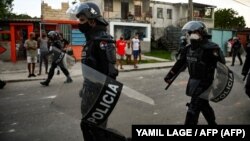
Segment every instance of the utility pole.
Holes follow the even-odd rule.
[[[188,21],[194,20],[193,19],[193,0],[189,0],[188,7]]]

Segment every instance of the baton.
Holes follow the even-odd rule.
[[[248,75],[244,76],[243,81],[245,81],[245,80],[247,76]]]
[[[167,90],[170,86],[172,83],[183,70],[184,72],[184,70],[186,66],[187,65],[183,65],[181,69],[180,69],[178,73],[177,72],[175,76],[173,76],[173,77],[166,87],[165,90]]]
[[[169,88],[172,83],[177,77],[179,74],[179,73],[175,75],[168,84],[165,89],[166,90]]]

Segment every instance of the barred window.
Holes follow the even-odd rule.
[[[157,18],[162,18],[163,20],[163,8],[157,8]]]
[[[167,19],[172,19],[172,9],[167,9]]]
[[[135,5],[135,9],[134,7],[135,11],[135,15],[136,17],[140,17],[141,15],[141,6],[139,5]]]
[[[152,18],[152,6],[151,8],[150,6],[149,11],[147,11],[146,16]]]
[[[113,12],[113,0],[104,0],[104,10],[107,11]]]

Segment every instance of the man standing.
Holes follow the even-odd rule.
[[[30,33],[30,38],[26,40],[24,46],[26,47],[27,55],[27,59],[28,67],[27,65],[29,73],[28,77],[36,77],[36,75],[34,73],[35,69],[35,65],[37,61],[37,41],[35,41],[35,33],[33,32]]]
[[[48,47],[48,39],[45,32],[42,33],[42,38],[40,38],[38,39],[38,43],[40,51],[40,52],[39,58],[40,57],[39,61],[40,59],[39,64],[39,71],[38,75],[41,75],[42,68],[42,64],[44,60],[45,70],[45,74],[48,74],[48,56],[49,52]]]
[[[85,34],[86,40],[86,44],[82,51],[82,59],[81,61],[83,66],[87,66],[101,73],[110,77],[111,78],[116,79],[117,75],[118,75],[118,71],[115,67],[116,59],[116,52],[113,37],[108,34],[107,31],[108,22],[102,17],[99,7],[95,3],[91,2],[85,2],[80,4],[77,8],[76,17],[80,20],[79,29],[80,31]],[[89,127],[89,121],[85,119],[85,115],[88,113],[92,103],[94,102],[93,99],[99,94],[96,91],[97,84],[88,79],[84,79],[83,87],[79,94],[82,98],[82,102],[81,109],[82,116],[81,127],[83,135],[85,141],[93,141],[96,136]],[[102,122],[94,126],[102,127],[106,128],[107,120]]]
[[[138,38],[138,34],[136,34],[132,40],[131,42],[132,46],[133,53],[134,63],[134,68],[138,68],[137,63],[138,65],[138,58],[140,51],[139,53],[140,47],[140,40]]]
[[[116,41],[116,45],[117,51],[116,49],[117,57],[117,66],[118,68],[120,63],[120,69],[123,69],[122,64],[123,58],[124,60],[125,52],[125,48],[127,43],[126,42],[123,37],[123,35],[121,35],[119,40]]]
[[[214,74],[218,61],[225,64],[225,59],[218,45],[208,40],[211,36],[207,32],[205,24],[199,21],[191,21],[183,25],[182,32],[188,34],[191,44],[187,45],[181,52],[180,59],[176,62],[172,68],[168,73],[164,79],[166,83],[171,83],[171,80],[183,70],[187,65],[190,77],[187,85],[186,94],[191,97],[191,102],[187,104],[188,106],[188,110],[186,116],[185,125],[197,125],[199,117],[200,112],[203,114],[209,125],[216,125],[215,116],[214,112],[212,108],[209,103],[208,99],[204,99],[200,98],[201,94],[206,91],[213,82],[214,78]]]

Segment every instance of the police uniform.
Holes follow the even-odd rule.
[[[47,86],[48,86],[52,78],[53,78],[55,69],[56,69],[58,65],[62,71],[67,78],[65,82],[63,83],[69,83],[73,81],[70,76],[69,72],[65,67],[63,63],[63,59],[65,55],[65,52],[64,54],[62,44],[59,38],[59,33],[58,33],[54,31],[50,31],[48,34],[48,38],[49,37],[51,41],[50,46],[50,51],[52,54],[52,63],[48,74],[48,78],[44,81],[39,83],[42,85]]]
[[[247,77],[245,86],[245,90],[246,94],[250,97],[250,77],[249,73],[250,65],[250,41],[248,41],[246,48],[246,53],[247,53],[245,62],[244,63],[242,70],[242,75],[245,77]]]
[[[83,66],[87,66],[115,80],[118,74],[118,70],[115,68],[116,58],[116,50],[114,44],[115,42],[112,37],[106,32],[108,23],[106,21],[101,15],[99,7],[95,3],[91,2],[86,2],[80,4],[77,8],[76,17],[80,19],[79,30],[85,35],[86,39],[86,45],[84,45],[82,52],[82,58],[81,63],[82,61]],[[86,115],[92,107],[98,96],[99,92],[101,86],[97,83],[93,82],[84,76],[84,80],[83,87],[80,92],[80,97],[82,98],[81,107],[82,118],[81,125],[83,136],[85,141],[91,141],[98,140],[98,136],[100,137],[101,135],[93,135],[96,133],[91,129],[89,128],[91,123],[87,122],[85,118]],[[81,15],[91,21],[94,20],[95,22],[95,26],[90,26],[88,22],[81,23]],[[97,126],[105,128],[107,123],[107,120],[94,126]]]
[[[185,67],[187,67],[190,76],[187,85],[186,94],[191,97],[191,101],[187,104],[188,110],[186,116],[185,125],[194,125],[198,124],[198,120],[200,112],[203,114],[209,125],[213,125],[216,124],[214,111],[210,105],[208,100],[198,97],[212,84],[217,61],[221,62],[221,63],[225,64],[225,59],[218,45],[210,41],[205,37],[209,35],[205,34],[202,40],[197,43],[194,42],[184,48],[181,53],[180,58],[175,64],[165,78],[166,82],[172,78]],[[199,32],[204,32],[204,25],[198,22],[192,21],[187,23],[188,27],[192,31],[193,26],[197,24],[198,26],[196,30],[203,30]]]

